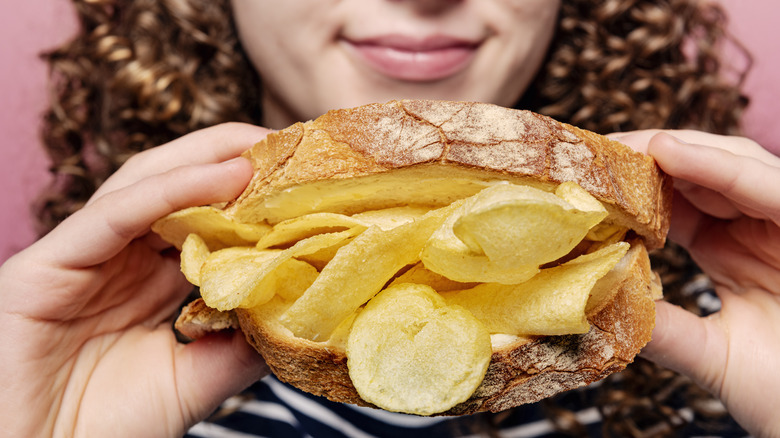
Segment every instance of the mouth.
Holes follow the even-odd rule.
[[[447,36],[439,35],[423,38],[417,38],[400,35],[386,35],[373,38],[354,40],[345,38],[341,40],[347,48],[359,61],[378,73],[393,79],[405,81],[424,82],[440,80],[454,75],[465,69],[474,57],[481,42],[468,41]]]

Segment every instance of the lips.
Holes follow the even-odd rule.
[[[452,76],[465,69],[472,60],[480,43],[446,36],[434,36],[423,38],[416,38],[399,35],[387,35],[379,37],[357,40],[343,39],[344,43],[348,49],[357,59],[378,73],[394,79],[408,81],[433,81],[442,79]]]

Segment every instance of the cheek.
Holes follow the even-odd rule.
[[[341,74],[348,69],[339,53],[336,40],[344,20],[346,2],[334,0],[233,0],[235,19],[243,48],[262,80],[264,110],[269,110],[263,123],[273,124],[278,129],[296,121],[312,118],[337,104],[328,99],[333,95],[340,96]],[[270,119],[272,113],[281,114],[282,120]]]
[[[498,103],[509,106],[514,104],[540,68],[556,27],[560,3],[556,0],[524,0],[520,1],[496,0],[483,9],[486,21],[490,24],[494,37],[489,42],[490,46],[486,48],[485,61],[482,66],[482,73],[487,77],[492,77],[492,81],[497,84],[503,84],[498,91],[499,96],[506,96],[503,100],[499,98]]]
[[[544,51],[549,43],[556,26],[561,1],[555,0],[496,0],[493,21],[496,32],[506,39],[522,45],[528,46],[535,50]]]
[[[331,1],[323,0],[233,0],[233,11],[240,39],[244,49],[262,75],[266,77],[266,70],[278,70],[290,65],[300,68],[306,67],[306,59],[320,50],[335,34],[336,28],[328,11],[332,10]]]

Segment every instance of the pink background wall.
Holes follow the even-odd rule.
[[[0,193],[3,208],[0,208],[0,262],[33,241],[34,234],[29,217],[29,202],[47,181],[46,168],[47,162],[39,147],[37,128],[38,119],[46,104],[45,88],[46,68],[37,56],[40,51],[52,47],[72,34],[76,27],[70,3],[66,0],[29,0],[22,2],[16,2],[0,16],[0,122]],[[780,69],[780,46],[777,39],[765,37],[775,33],[780,17],[780,3],[775,0],[721,0],[729,9],[732,15],[733,32],[755,54],[754,69],[747,80],[747,88],[753,99],[745,124],[747,135],[780,153],[780,123],[774,120],[780,107],[776,104],[780,99],[780,82],[771,77]]]
[[[37,128],[38,119],[46,104],[46,68],[37,56],[40,51],[54,46],[72,34],[76,26],[71,4],[66,0],[29,0],[6,5],[0,17],[0,198],[0,262],[27,245],[35,238],[29,217],[29,204],[47,180],[46,170],[47,162],[39,146]]]

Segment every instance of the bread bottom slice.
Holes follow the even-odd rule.
[[[650,339],[655,320],[655,301],[661,293],[657,278],[651,269],[646,249],[641,243],[634,243],[623,262],[618,265],[619,285],[613,300],[589,318],[592,327],[588,333],[575,335],[528,337],[492,335],[493,354],[484,380],[469,399],[438,415],[464,415],[484,411],[498,412],[522,404],[535,402],[560,392],[584,386],[625,368]],[[249,343],[263,356],[270,368],[279,379],[307,392],[335,401],[365,406],[373,406],[360,398],[349,377],[345,349],[346,334],[344,330],[324,343],[295,337],[279,321],[279,317],[290,304],[278,297],[268,303],[253,309],[234,309],[238,322]],[[185,334],[200,337],[209,332],[226,328],[224,313],[207,309],[199,299],[183,310],[176,327]],[[209,327],[210,319],[221,322],[219,326]]]

